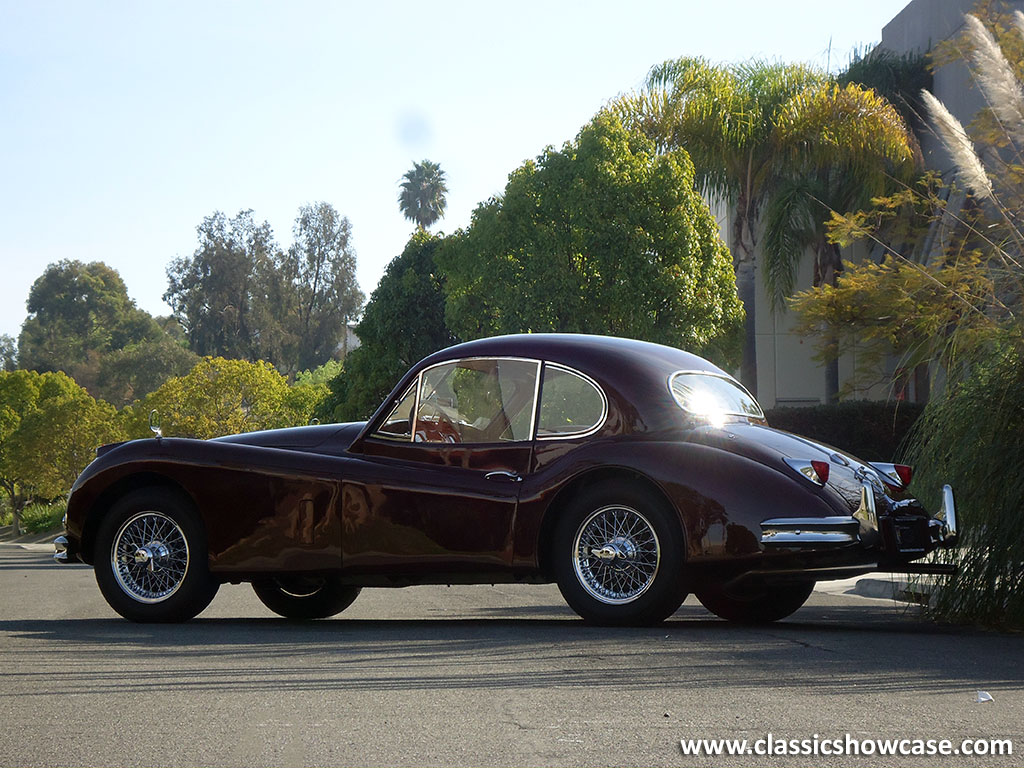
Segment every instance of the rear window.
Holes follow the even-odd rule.
[[[764,415],[759,405],[749,393],[737,382],[729,377],[703,372],[678,372],[671,377],[669,385],[674,399],[681,408],[690,414],[707,419],[712,423],[723,423],[727,416],[739,416],[762,419]]]

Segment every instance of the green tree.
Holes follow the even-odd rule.
[[[229,220],[219,211],[205,218],[197,228],[200,245],[192,256],[175,259],[167,269],[169,285],[164,297],[185,329],[192,350],[201,355],[222,355],[226,357],[253,360],[266,356],[273,359],[281,344],[281,322],[274,300],[280,301],[284,292],[276,265],[280,249],[267,222],[257,223],[250,209]]]
[[[406,218],[416,223],[418,229],[425,230],[445,215],[446,195],[448,191],[445,181],[445,175],[438,164],[425,159],[420,163],[414,162],[413,168],[404,174],[398,200],[401,211]]]
[[[17,361],[18,357],[17,342],[13,337],[7,334],[2,334],[0,337],[0,371],[11,371],[17,369]]]
[[[113,406],[94,399],[63,372],[18,371],[0,372],[0,489],[7,495],[14,513],[14,525],[20,527],[20,513],[27,503],[37,500],[50,500],[67,493],[75,479],[95,455],[95,450],[99,445],[122,439],[123,434],[117,424]]]
[[[790,148],[792,166],[778,169],[775,186],[764,209],[763,276],[774,311],[779,311],[794,291],[798,268],[808,248],[814,253],[813,285],[834,284],[843,268],[839,246],[827,238],[827,226],[832,210],[845,211],[867,205],[872,197],[883,194],[896,176],[908,176],[917,144],[896,108],[874,92],[852,83],[842,87],[831,84],[806,89],[790,99],[777,118],[776,132],[780,146]],[[838,358],[826,362],[826,402],[839,401],[839,375]]]
[[[910,127],[918,138],[924,135],[926,125],[923,119],[925,109],[920,99],[920,90],[932,88],[933,76],[928,64],[928,56],[917,52],[898,53],[876,45],[869,50],[856,53],[852,58],[847,68],[836,77],[838,84],[844,86],[854,83],[874,91],[898,110],[905,124]]]
[[[391,261],[369,301],[356,331],[361,345],[347,356],[343,371],[330,382],[330,393],[321,403],[317,416],[324,421],[349,421],[367,418],[413,364],[428,354],[451,345],[458,340],[446,326],[443,284],[434,260],[435,253],[442,240],[421,230],[414,233],[403,252]]]
[[[770,64],[756,61],[717,67],[700,58],[685,57],[656,65],[648,75],[645,90],[622,97],[612,107],[626,125],[642,131],[662,150],[684,148],[693,160],[699,190],[726,203],[735,211],[730,242],[738,292],[746,313],[740,380],[755,394],[757,389],[757,369],[755,335],[756,257],[758,250],[758,220],[765,201],[770,197],[780,169],[791,162],[779,142],[775,126],[790,100],[806,89],[827,84],[827,75],[802,65]]]
[[[639,133],[627,131],[613,114],[602,113],[560,150],[550,148],[512,173],[503,195],[478,206],[469,227],[446,240],[436,259],[446,277],[447,323],[463,339],[515,331],[605,333],[655,341],[709,355],[726,364],[734,360],[742,316],[727,250],[719,238],[717,224],[694,187],[694,169],[685,150],[657,153],[654,143]]]
[[[348,323],[360,312],[364,298],[355,277],[356,257],[350,243],[351,227],[347,218],[340,216],[334,207],[324,202],[301,207],[295,223],[295,241],[282,264],[284,272],[295,292],[294,311],[291,322],[298,347],[294,356],[295,371],[322,365],[336,354],[339,343],[346,343]]]
[[[160,387],[169,378],[185,375],[200,358],[182,343],[165,334],[156,339],[142,341],[111,352],[100,361],[95,390],[101,398],[119,407],[130,404]]]
[[[150,314],[135,307],[118,272],[101,262],[86,263],[66,260],[49,266],[31,287],[27,303],[29,314],[22,327],[18,345],[20,368],[42,372],[63,371],[96,396],[102,394],[97,387],[101,362],[106,355],[134,344],[158,340],[163,333]]]
[[[206,439],[222,435],[301,425],[309,422],[318,394],[322,395],[326,387],[310,385],[301,388],[290,388],[285,377],[267,362],[252,362],[204,356],[185,376],[170,379],[140,402],[125,409],[124,416],[131,437],[144,437],[149,434],[148,417],[151,410],[157,410],[164,435]]]

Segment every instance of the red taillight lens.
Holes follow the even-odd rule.
[[[821,484],[823,485],[827,483],[829,478],[830,466],[828,462],[814,460],[810,462],[812,467],[817,475]]]
[[[912,467],[907,465],[895,464],[894,468],[902,483],[905,489],[911,482],[913,471]]]

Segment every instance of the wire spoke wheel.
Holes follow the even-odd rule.
[[[188,542],[180,525],[165,514],[155,511],[142,511],[128,518],[114,536],[110,552],[112,570],[120,588],[134,600],[144,603],[156,603],[166,600],[180,588],[188,571],[190,559]]]
[[[573,546],[573,566],[580,583],[587,593],[600,602],[611,605],[630,603],[645,593],[655,581],[660,564],[661,550],[657,534],[651,522],[638,510],[622,505],[611,505],[600,508],[584,519],[577,532]]]

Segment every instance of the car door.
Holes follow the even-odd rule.
[[[358,470],[343,483],[343,570],[353,574],[403,575],[418,581],[457,581],[459,573],[502,572],[512,567],[513,528],[521,481],[531,464],[539,361],[508,358],[473,358],[442,363],[423,369],[393,410],[353,449],[362,455]]]

